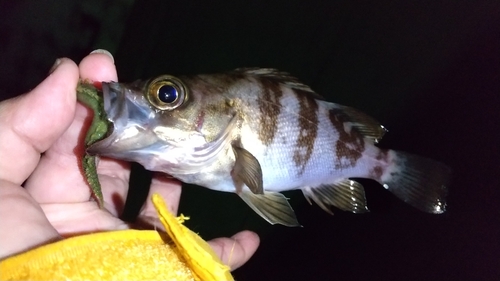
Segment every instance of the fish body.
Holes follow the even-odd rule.
[[[432,160],[398,151],[381,149],[375,145],[386,131],[378,122],[358,110],[326,101],[309,87],[288,74],[272,69],[251,68],[235,70],[227,73],[186,77],[160,76],[154,79],[127,84],[117,83],[103,83],[104,107],[113,129],[106,138],[92,145],[89,152],[119,159],[138,162],[148,170],[164,172],[182,181],[221,191],[237,193],[250,207],[269,222],[292,226],[299,225],[291,208],[281,191],[301,189],[306,197],[313,200],[328,213],[331,206],[357,213],[368,212],[363,186],[351,178],[369,178],[377,181],[398,197],[418,209],[432,213],[442,213],[445,209],[445,199],[450,172],[447,166]]]

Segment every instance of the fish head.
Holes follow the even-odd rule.
[[[235,126],[235,111],[229,109],[230,104],[220,92],[212,91],[197,79],[182,79],[168,75],[163,75],[149,80],[130,83],[102,82],[104,111],[112,125],[107,137],[87,148],[88,153],[139,163],[149,170],[166,172],[173,175],[181,173],[190,173],[211,161],[216,161],[216,155],[231,139],[231,133]]]

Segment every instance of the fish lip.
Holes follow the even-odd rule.
[[[108,121],[110,122],[107,134],[107,136],[91,145],[87,148],[87,152],[91,155],[96,155],[100,154],[109,148],[112,144],[112,140],[113,132],[116,130],[115,121],[119,119],[121,114],[120,111],[120,99],[123,99],[122,95],[120,95],[120,84],[117,82],[102,82],[102,91],[103,105],[104,111]]]
[[[117,106],[112,106],[119,104],[118,101],[120,95],[118,94],[120,90],[119,87],[119,83],[115,82],[102,82],[102,90],[104,109],[105,112],[109,121],[113,123],[119,116],[119,111]]]

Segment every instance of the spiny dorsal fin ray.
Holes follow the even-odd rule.
[[[329,103],[330,107],[330,111],[333,111],[336,117],[339,121],[349,125],[360,133],[364,137],[372,140],[376,143],[381,139],[388,130],[377,121],[375,119],[360,111],[351,107],[341,105],[333,103]]]
[[[234,166],[232,172],[233,179],[238,190],[242,190],[242,183],[249,187],[250,190],[255,194],[264,194],[262,172],[260,164],[256,158],[249,152],[243,148],[233,145],[232,147],[236,158]]]
[[[272,224],[281,224],[287,226],[301,226],[298,222],[294,212],[287,199],[283,194],[275,192],[267,192],[264,194],[254,194],[248,190],[244,190],[238,194],[254,211],[267,221]]]
[[[308,200],[311,199],[319,205],[325,211],[333,215],[332,211],[330,210],[329,206],[334,206],[345,211],[350,211],[354,213],[361,213],[368,212],[368,207],[367,209],[365,194],[363,186],[357,182],[349,179],[345,179],[332,185],[324,185],[314,188],[308,187],[301,189]]]
[[[324,100],[324,97],[315,92],[308,86],[301,82],[295,77],[286,72],[280,71],[276,69],[270,68],[238,68],[233,71],[241,73],[248,75],[264,78],[283,84],[288,87],[309,96],[316,99],[320,100]]]

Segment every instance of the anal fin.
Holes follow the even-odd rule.
[[[247,190],[244,190],[238,194],[254,211],[271,224],[281,224],[287,226],[301,226],[298,221],[292,208],[288,202],[287,198],[283,194],[275,192],[267,192],[264,194],[255,194]]]
[[[369,211],[367,207],[364,189],[362,185],[355,181],[349,179],[345,179],[341,181],[333,184],[320,186],[314,188],[310,187],[306,187],[302,189],[303,192],[309,202],[309,198],[318,204],[325,211],[333,215],[333,212],[331,211],[329,206],[334,206],[342,210],[357,213],[363,213]]]

